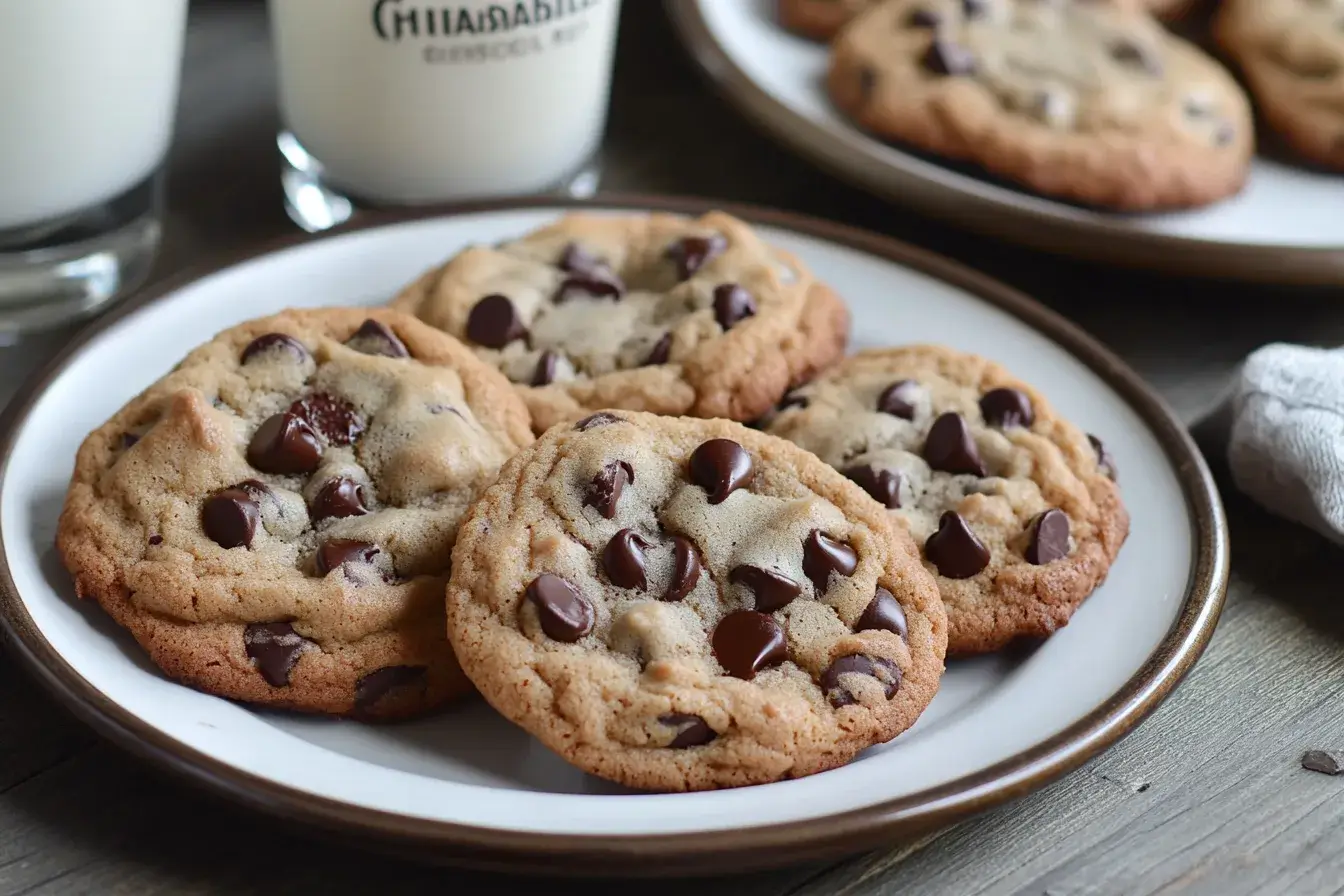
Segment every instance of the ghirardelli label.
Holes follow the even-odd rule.
[[[602,4],[605,0],[520,0],[474,8],[461,5],[437,5],[417,4],[403,0],[376,0],[372,7],[372,25],[379,38],[385,41],[396,42],[408,39],[497,35],[556,24]]]

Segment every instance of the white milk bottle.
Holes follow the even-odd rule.
[[[565,184],[586,166],[600,144],[607,114],[620,0],[516,0],[512,2],[417,0],[269,0],[279,75],[281,112],[287,131],[279,140],[287,164],[286,189],[291,213],[305,228],[322,229],[349,214],[347,196],[375,205],[407,205],[545,191]]]

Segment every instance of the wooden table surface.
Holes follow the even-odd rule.
[[[1094,762],[1033,795],[915,843],[828,864],[705,881],[594,881],[573,889],[592,894],[925,894],[1297,894],[1344,893],[1344,780],[1301,770],[1303,749],[1344,746],[1344,600],[1340,552],[1315,535],[1265,514],[1232,490],[1221,470],[1217,438],[1205,444],[1223,486],[1234,544],[1229,603],[1211,647],[1182,687],[1138,730]],[[764,139],[710,91],[686,58],[654,0],[628,0],[622,25],[615,97],[608,135],[606,190],[693,194],[779,206],[882,231],[972,264],[1036,296],[1098,335],[1156,386],[1184,419],[1192,422],[1213,406],[1240,358],[1265,341],[1344,342],[1344,290],[1306,292],[1170,279],[1091,267],[975,238],[893,207],[828,177]],[[0,654],[0,893],[231,893],[494,892],[518,883],[545,893],[558,883],[423,866],[319,842],[305,832],[232,806],[145,766],[104,742],[60,707],[9,659]],[[156,277],[206,257],[295,229],[283,215],[274,148],[275,86],[264,6],[251,0],[197,1],[192,10],[175,146],[170,160],[168,233]],[[53,333],[0,352],[0,405],[69,334]]]

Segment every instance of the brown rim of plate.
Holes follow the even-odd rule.
[[[1282,285],[1319,286],[1344,284],[1344,247],[1299,247],[1227,242],[1140,231],[1126,224],[1126,215],[1105,216],[955,172],[887,145],[855,128],[835,131],[789,109],[757,85],[721,47],[706,24],[697,0],[665,0],[666,12],[687,51],[712,86],[761,131],[835,177],[954,225],[1051,253],[1180,275]],[[1007,191],[1017,198],[1011,205],[997,195]]]
[[[71,667],[40,634],[17,592],[0,537],[0,621],[15,653],[56,696],[86,722],[126,750],[248,806],[354,838],[364,846],[436,860],[498,870],[580,875],[682,875],[736,872],[842,856],[929,831],[1030,792],[1080,766],[1129,732],[1169,694],[1205,649],[1223,605],[1228,572],[1228,530],[1214,479],[1184,426],[1133,370],[1081,329],[1021,293],[943,257],[873,233],[788,212],[695,198],[619,195],[589,201],[540,197],[435,207],[409,212],[362,212],[348,224],[321,235],[295,234],[180,274],[124,300],[108,314],[84,327],[56,357],[27,381],[0,418],[0,499],[17,431],[44,390],[89,343],[113,323],[211,273],[252,258],[315,241],[387,225],[448,215],[533,208],[660,210],[694,215],[717,208],[754,223],[780,228],[840,244],[901,264],[967,291],[1044,333],[1088,366],[1127,401],[1152,430],[1172,464],[1196,527],[1192,534],[1195,562],[1181,614],[1154,653],[1115,695],[1067,729],[1006,761],[943,785],[880,804],[816,819],[735,831],[654,835],[561,835],[493,830],[401,816],[317,796],[246,773],[177,742],[109,699]]]

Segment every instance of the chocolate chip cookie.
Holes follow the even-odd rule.
[[[291,311],[229,329],[201,346],[83,442],[59,527],[58,547],[81,597],[92,598],[133,635],[167,675],[210,693],[260,704],[368,718],[403,717],[470,690],[445,638],[443,601],[449,558],[459,522],[508,457],[532,441],[525,408],[505,379],[451,337],[389,309]]]
[[[1100,440],[1083,433],[1055,413],[1043,396],[990,361],[934,345],[859,352],[813,383],[792,393],[765,424],[766,431],[793,441],[838,468],[899,520],[923,549],[926,567],[935,574],[949,617],[949,654],[964,655],[994,651],[1020,636],[1046,636],[1065,624],[1084,599],[1103,581],[1128,532],[1128,519],[1116,485],[1116,464]]]
[[[695,220],[666,214],[611,216],[575,213],[524,237],[493,247],[471,247],[419,279],[393,303],[476,347],[480,356],[503,371],[521,390],[539,433],[559,422],[575,420],[598,408],[617,407],[666,414],[751,420],[768,410],[791,384],[798,384],[841,356],[847,339],[848,312],[837,296],[815,280],[796,258],[763,242],[748,225],[723,213],[712,213]]]
[[[946,645],[946,619],[934,584],[909,537],[852,483],[797,446],[728,421],[662,417],[626,411],[602,411],[574,424],[554,428],[508,464],[463,524],[454,554],[448,601],[450,635],[465,671],[495,708],[587,772],[635,787],[659,790],[695,790],[753,784],[811,774],[843,764],[867,746],[888,741],[913,723],[936,692]]]
[[[1214,27],[1219,44],[1240,65],[1265,121],[1297,152],[1316,163],[1344,170],[1344,0],[1225,0]]]
[[[833,42],[827,88],[839,107],[871,132],[950,159],[966,162],[1041,194],[1108,209],[1142,211],[1202,205],[1239,191],[1247,176],[1254,143],[1249,103],[1228,73],[1194,46],[1170,34],[1134,4],[1098,0],[884,0],[857,17]]]

